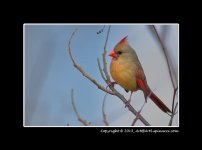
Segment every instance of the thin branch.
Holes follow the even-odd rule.
[[[115,87],[111,87],[109,88],[114,90],[112,90],[119,99],[121,99],[124,104],[126,104],[128,102],[123,95],[122,95],[115,89],[113,88]],[[138,111],[135,110],[131,104],[129,104],[125,106],[130,110],[128,111],[131,111],[136,117],[138,115]],[[146,119],[144,119],[144,117],[140,114],[139,113],[139,118],[142,123],[147,126],[150,126],[149,121],[148,123]]]
[[[169,71],[170,78],[172,83],[173,89],[175,89],[175,85],[174,80],[172,74],[171,68],[168,57],[167,51],[158,33],[156,29],[155,25],[152,25],[152,26],[157,37],[163,50],[166,60]]]
[[[134,126],[138,119],[139,119],[139,115],[137,115],[133,121],[131,125],[132,126]]]
[[[177,86],[174,90],[173,98],[172,107],[172,113],[174,113],[174,104],[176,93],[178,89],[178,88]]]
[[[83,125],[88,126],[91,124],[89,123],[85,120],[81,118],[78,111],[74,102],[74,98],[73,89],[71,91],[71,100],[74,111],[75,112],[78,119]]]
[[[171,115],[171,117],[170,121],[168,125],[171,126],[172,126],[173,119],[174,117],[177,113],[177,109],[178,103],[176,103],[174,110]]]
[[[105,110],[105,104],[106,98],[108,93],[106,93],[104,97],[102,107],[102,111],[103,121],[106,126],[109,126],[109,121],[108,123],[107,118],[104,108]]]
[[[104,66],[103,70],[105,74],[106,78],[108,82],[107,84],[108,84],[112,81],[110,81],[110,77],[108,73],[107,68],[106,55],[106,48],[107,44],[110,31],[111,27],[111,24],[108,29],[106,40],[105,42],[104,49],[102,56],[103,60],[103,66]]]
[[[178,107],[176,107],[178,103],[177,102],[174,109],[175,99],[176,93],[178,89],[177,83],[176,82],[175,84],[176,80],[175,78],[175,83],[174,80],[172,73],[172,69],[175,70],[172,68],[171,67],[168,56],[167,51],[167,50],[164,45],[156,29],[155,25],[152,25],[153,28],[156,35],[163,50],[163,52],[165,56],[167,64],[169,71],[170,78],[172,83],[173,89],[174,90],[172,104],[172,112],[170,122],[169,121],[169,126],[173,125],[172,124],[173,118],[176,113],[175,113],[177,108]]]
[[[99,69],[102,79],[106,82],[108,81],[106,79],[101,68],[100,62],[98,57],[97,60],[97,61]]]
[[[131,126],[134,126],[137,121],[139,118],[141,112],[146,102],[145,100],[144,103],[140,110],[139,109],[138,113],[132,123]]]
[[[77,64],[72,54],[71,49],[71,41],[73,37],[78,29],[77,27],[74,32],[72,34],[69,40],[68,48],[71,59],[75,68],[77,68],[82,74],[84,76],[87,78],[93,83],[100,89],[112,95],[113,95],[115,94],[111,91],[107,89],[101,85],[94,79],[90,77],[87,73],[87,72],[84,71],[82,67]]]

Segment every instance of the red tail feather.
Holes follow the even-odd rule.
[[[152,92],[149,96],[154,103],[163,111],[166,113],[168,112],[172,112],[170,110],[159,98]]]
[[[169,108],[154,94],[150,89],[147,84],[147,83],[144,82],[146,81],[139,79],[137,79],[137,82],[139,86],[143,91],[145,95],[150,97],[153,102],[164,112],[167,113],[167,112],[171,112]]]

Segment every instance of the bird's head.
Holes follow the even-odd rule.
[[[119,42],[119,44],[118,42],[114,48],[114,50],[109,53],[109,57],[110,56],[113,58],[118,59],[118,57],[123,56],[128,54],[130,50],[129,45],[127,41],[127,36],[126,36],[121,40]]]

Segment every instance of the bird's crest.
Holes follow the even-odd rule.
[[[127,37],[129,36],[125,36],[119,43],[120,44],[125,44],[127,41]]]

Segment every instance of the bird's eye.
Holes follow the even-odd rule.
[[[119,55],[123,53],[120,51],[117,52]]]

